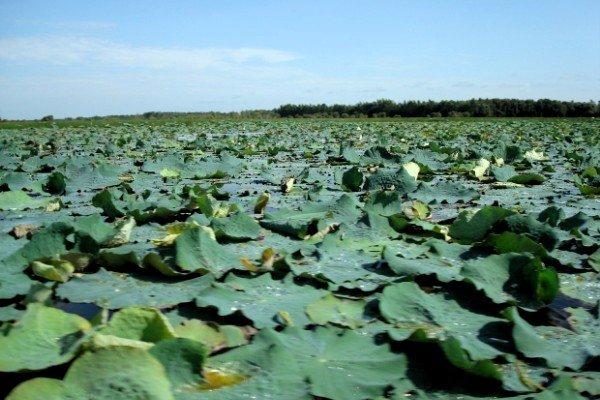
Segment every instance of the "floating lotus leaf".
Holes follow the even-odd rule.
[[[26,193],[20,190],[14,190],[12,191],[4,192],[0,192],[0,211],[15,210],[22,210],[29,209],[42,208],[46,206],[52,199],[46,198],[35,198],[31,197]]]
[[[358,328],[366,322],[363,316],[366,303],[364,300],[354,300],[337,297],[330,293],[322,298],[311,304],[306,307],[306,313],[311,320],[316,324],[323,325],[330,323],[336,325],[345,326],[351,328]]]
[[[196,305],[201,306],[209,306],[216,307],[221,315],[228,315],[238,311],[253,321],[256,328],[272,327],[282,323],[288,325],[303,326],[310,323],[304,311],[305,307],[322,296],[326,292],[314,288],[308,285],[301,286],[293,283],[292,279],[276,280],[272,279],[269,274],[264,274],[251,279],[230,275],[221,283],[216,282],[210,287],[200,292],[196,298]]]
[[[383,394],[384,389],[403,378],[407,367],[405,355],[392,353],[386,345],[376,345],[370,337],[349,331],[341,334],[329,329],[318,328],[313,332],[289,326],[281,333],[268,329],[261,331],[250,345],[235,350],[230,354],[226,354],[223,359],[248,362],[263,368],[285,368],[281,375],[294,374],[299,381],[308,380],[311,395],[333,399],[356,399],[373,398]],[[284,353],[290,361],[279,365],[272,365],[272,358]]]
[[[72,389],[84,393],[84,398],[107,400],[117,398],[127,400],[131,399],[166,400],[173,400],[172,387],[167,372],[161,362],[144,350],[130,347],[113,347],[92,352],[88,352],[80,357],[72,364],[64,378],[64,382]]]
[[[98,332],[104,335],[109,335],[132,340],[136,340],[155,343],[165,339],[170,339],[175,337],[175,332],[166,317],[156,310],[151,308],[146,308],[133,307],[121,309],[112,315],[106,326],[99,329]]]
[[[470,261],[465,264],[460,273],[466,282],[473,284],[476,288],[483,291],[488,298],[497,303],[518,302],[520,306],[537,308],[553,300],[558,291],[558,277],[555,271],[550,268],[543,267],[539,260],[526,254],[507,253],[502,255],[495,255]]]
[[[215,232],[216,238],[222,239],[220,238],[235,240],[245,240],[258,239],[260,232],[260,225],[251,217],[243,213],[236,213],[231,216],[220,218],[214,218],[211,222],[211,226]]]
[[[449,360],[461,368],[465,355],[467,361],[481,361],[495,359],[503,352],[489,343],[507,341],[502,335],[502,330],[498,328],[505,324],[504,320],[483,314],[475,313],[463,307],[455,300],[441,293],[435,294],[426,294],[415,283],[407,282],[394,284],[385,288],[379,304],[381,314],[390,324],[389,333],[394,340],[438,341],[447,355],[454,354]],[[494,371],[486,375],[494,377]],[[488,365],[487,368],[494,368]]]
[[[240,261],[235,255],[228,253],[226,249],[222,246],[205,230],[200,227],[196,227],[183,232],[175,241],[175,261],[178,267],[186,271],[194,272],[199,271],[211,272],[217,276],[221,276],[227,271],[240,265]]]
[[[211,324],[195,319],[189,319],[174,327],[175,333],[177,337],[192,339],[201,343],[213,351],[220,350],[226,348],[239,346],[247,343],[247,339],[243,329],[233,325],[223,325]]]
[[[499,207],[487,206],[473,214],[466,212],[462,212],[452,224],[449,231],[449,235],[454,239],[461,243],[472,243],[483,239],[497,222],[513,214],[512,211]]]
[[[550,367],[559,368],[567,367],[577,371],[591,359],[600,355],[600,323],[596,309],[594,315],[582,309],[570,309],[569,322],[573,330],[554,326],[532,326],[522,318],[516,308],[512,307],[505,312],[507,318],[514,323],[512,333],[517,349],[527,357],[544,359]]]
[[[392,190],[401,194],[405,194],[413,192],[417,189],[418,184],[414,177],[405,168],[401,168],[396,171],[390,171],[380,170],[365,179],[364,190],[379,190],[377,189]]]
[[[193,300],[197,293],[210,285],[214,278],[210,275],[184,280],[161,279],[153,276],[132,276],[127,274],[108,271],[101,269],[96,273],[83,275],[85,276],[72,279],[58,288],[57,293],[58,297],[74,302],[85,303],[93,303],[111,309],[115,309],[132,306],[144,306],[162,308]]]
[[[82,340],[86,332],[90,330],[91,326],[88,321],[78,316],[53,308],[34,303],[29,305],[26,312],[18,322],[8,327],[6,331],[0,337],[0,372],[11,372],[29,370],[40,370],[48,367],[65,363],[71,360],[80,348]]]
[[[174,392],[187,391],[196,389],[203,383],[202,368],[208,356],[206,347],[201,343],[190,339],[182,338],[174,338],[160,341],[147,351],[162,364],[168,377]]]
[[[57,379],[47,378],[35,378],[26,381],[17,386],[8,396],[6,400],[79,400],[85,398],[84,392],[75,387],[71,387],[62,381]]]
[[[360,190],[363,184],[364,176],[362,172],[355,166],[344,172],[342,179],[342,184],[347,190],[355,192]]]
[[[319,231],[332,223],[345,223],[350,224],[355,222],[359,218],[360,214],[356,200],[348,195],[343,195],[339,198],[331,202],[325,203],[318,202],[308,203],[298,211],[286,209],[281,209],[271,213],[266,213],[261,223],[262,226],[275,232],[304,239],[306,237]]]

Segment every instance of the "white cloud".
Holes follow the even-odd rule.
[[[103,40],[91,38],[51,37],[22,37],[0,38],[0,59],[7,61],[20,63],[35,62],[41,62],[59,65],[82,64],[101,64],[128,67],[136,67],[156,69],[199,69],[216,66],[223,67],[255,61],[271,64],[287,62],[299,58],[296,54],[282,50],[258,48],[188,48],[166,47],[134,46]]]
[[[33,26],[41,28],[46,28],[54,30],[74,31],[88,31],[103,30],[115,28],[117,24],[113,22],[89,20],[71,21],[50,21],[35,19],[27,19],[19,18],[12,21],[16,24],[27,26]]]

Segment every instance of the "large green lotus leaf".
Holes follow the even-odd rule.
[[[315,202],[307,203],[301,207],[299,211],[287,209],[280,209],[274,212],[266,213],[261,223],[263,227],[278,233],[304,239],[307,235],[314,234],[329,225],[339,223],[354,224],[361,214],[358,202],[354,197],[345,194],[337,199],[330,202]]]
[[[441,204],[446,203],[450,204],[459,203],[466,203],[479,197],[478,192],[474,189],[465,187],[459,183],[446,181],[444,182],[440,182],[433,185],[425,182],[421,182],[417,190],[408,194],[408,198],[419,200],[428,204]]]
[[[86,351],[97,351],[104,348],[123,347],[129,347],[147,350],[152,347],[154,343],[133,339],[128,339],[117,336],[98,333],[94,333],[85,344]]]
[[[395,171],[380,170],[366,178],[364,186],[364,190],[377,190],[382,189],[395,191],[401,194],[405,194],[413,192],[417,189],[418,183],[415,178],[408,173],[405,168],[400,168],[399,170]]]
[[[37,192],[41,192],[42,190],[40,182],[36,182],[29,173],[23,172],[8,172],[0,176],[0,187],[6,187],[10,190],[15,191],[25,189],[31,189]]]
[[[62,223],[54,223],[48,227],[34,234],[29,242],[25,244],[19,252],[22,257],[28,261],[32,261],[44,258],[48,258],[58,256],[67,253],[67,250],[65,242],[66,237],[73,232],[72,228],[66,224]]]
[[[67,362],[73,358],[80,347],[82,338],[91,327],[88,321],[76,315],[67,313],[63,311],[36,303],[32,303],[28,307],[26,312],[18,322],[10,326],[7,331],[0,338],[0,371],[9,372],[28,370],[38,370]]]
[[[411,150],[410,154],[408,154],[404,161],[412,160],[418,164],[423,169],[431,173],[445,168],[448,166],[443,162],[447,157],[443,154],[438,153],[433,150],[417,148]]]
[[[51,194],[56,195],[61,195],[66,192],[67,184],[67,180],[65,176],[61,172],[55,171],[48,176],[46,181],[43,186],[43,190]]]
[[[529,185],[537,185],[542,183],[546,181],[546,178],[542,175],[535,173],[518,173],[513,166],[505,165],[500,167],[496,166],[492,166],[491,169],[492,174],[497,181],[504,182],[510,182],[518,184]]]
[[[163,365],[145,350],[129,347],[113,347],[91,352],[87,352],[77,359],[68,370],[64,379],[65,384],[76,389],[85,394],[81,399],[98,400],[112,400],[116,399],[131,400],[173,400],[170,381]]]
[[[325,325],[329,323],[354,329],[364,325],[367,321],[364,315],[366,301],[362,300],[356,300],[337,297],[329,293],[320,299],[310,304],[306,308],[306,313],[312,322],[321,325]]]
[[[534,399],[537,400],[583,400],[587,398],[581,395],[580,393],[586,391],[579,388],[577,380],[567,377],[559,376],[548,388],[537,395]]]
[[[525,234],[519,234],[512,232],[504,232],[500,234],[492,234],[486,239],[485,243],[493,248],[498,253],[529,253],[541,258],[546,258],[548,254],[545,248]]]
[[[0,261],[0,299],[9,299],[19,295],[27,293],[34,282],[25,274],[23,272],[25,268],[22,258],[18,256],[12,256],[4,260]]]
[[[238,311],[242,312],[245,316],[252,320],[257,328],[272,327],[281,323],[289,325],[304,326],[310,322],[304,312],[306,306],[324,295],[326,292],[306,285],[302,286],[295,284],[290,277],[283,280],[273,280],[268,273],[255,278],[246,278],[230,275],[222,282],[216,282],[210,287],[199,293],[196,297],[196,305],[203,307],[212,306],[218,309],[220,315],[228,315]]]
[[[397,164],[402,162],[403,158],[399,155],[391,153],[388,149],[382,146],[375,146],[366,150],[364,154],[361,157],[360,162],[364,164],[373,164],[377,165],[392,164]]]
[[[201,343],[213,351],[221,350],[221,349],[239,346],[248,343],[243,329],[237,326],[231,325],[219,325],[211,323],[207,323],[196,319],[184,320],[181,324],[174,326],[175,333],[177,337],[192,339]]]
[[[191,390],[198,387],[202,382],[202,367],[208,356],[206,347],[201,343],[190,339],[182,338],[174,338],[160,341],[147,351],[163,365],[172,386],[173,390],[177,397],[177,392]]]
[[[101,245],[114,245],[119,244],[117,240],[125,240],[129,239],[125,237],[119,239],[119,236],[127,235],[131,232],[126,232],[128,227],[127,223],[121,224],[116,229],[112,225],[104,222],[102,217],[98,214],[94,214],[89,216],[80,217],[70,220],[65,220],[60,222],[56,222],[45,228],[33,234],[31,241],[23,249],[21,253],[30,261],[39,258],[47,258],[66,253],[66,246],[69,246],[69,251],[73,251],[96,253]]]
[[[26,236],[18,239],[7,233],[0,232],[0,243],[2,243],[2,246],[0,246],[0,261],[12,255],[22,248],[24,244],[28,242],[28,238]]]
[[[165,339],[170,339],[175,337],[174,330],[165,316],[158,310],[151,308],[130,307],[122,309],[112,315],[106,326],[101,327],[98,332],[104,335],[110,335],[126,339],[155,343]]]
[[[266,340],[259,343],[255,343],[232,350],[209,359],[208,364],[204,371],[207,381],[202,391],[178,393],[177,398],[183,400],[238,400],[247,398],[289,400],[310,400],[314,398],[309,394],[309,387],[303,375],[299,373],[299,365],[295,357],[291,357],[285,348],[271,346]]]
[[[470,283],[483,292],[489,299],[498,304],[507,303],[517,303],[523,307],[538,308],[551,301],[556,296],[558,289],[558,276],[554,270],[543,267],[537,259],[525,254],[506,253],[501,255],[495,255],[466,262],[461,271],[465,281]]]
[[[361,158],[362,156],[359,152],[355,147],[347,146],[342,146],[340,149],[340,159],[352,164],[357,164],[361,162]]]
[[[119,175],[124,171],[117,166],[102,162],[98,162],[92,159],[82,159],[70,161],[66,164],[63,170],[64,174],[69,180],[69,184],[70,188],[84,189],[88,190],[97,189],[101,189],[106,187],[118,185],[120,182]]]
[[[219,277],[228,271],[240,265],[240,260],[234,255],[230,253],[212,237],[206,230],[201,227],[196,227],[185,231],[176,239],[175,244],[176,262],[177,266],[186,271],[193,272],[198,271],[211,272]]]
[[[600,372],[596,371],[585,371],[581,372],[568,373],[564,372],[561,374],[571,379],[574,388],[576,388],[580,392],[584,392],[591,396],[596,396],[596,397],[600,395]]]
[[[240,212],[230,216],[222,218],[215,218],[211,221],[211,225],[218,239],[243,240],[248,240],[257,239],[260,234],[260,225],[251,217],[244,213]]]
[[[433,294],[428,294],[422,291],[414,282],[404,282],[391,285],[385,288],[379,303],[379,308],[382,315],[391,325],[389,329],[390,336],[395,340],[401,341],[409,339],[444,342],[450,339],[455,340],[473,361],[490,360],[503,353],[488,343],[507,340],[491,329],[506,322],[502,319],[473,312],[462,306],[456,300],[441,293]]]
[[[432,257],[410,258],[398,257],[395,247],[386,248],[383,253],[383,258],[387,263],[390,269],[402,277],[412,277],[422,275],[435,275],[438,280],[442,282],[458,281],[463,279],[460,274],[462,264],[460,261],[450,259],[443,257]]]
[[[41,377],[42,378],[34,378],[20,384],[11,391],[6,400],[77,400],[86,399],[85,394],[76,387],[73,387],[66,384],[61,380]]]
[[[260,367],[276,368],[273,373],[292,365],[294,370],[288,372],[296,374],[298,378],[308,380],[311,395],[333,399],[358,400],[382,395],[385,388],[403,379],[408,364],[404,355],[392,353],[386,345],[377,346],[370,336],[362,335],[349,331],[341,333],[331,329],[319,328],[313,331],[304,330],[298,327],[288,327],[280,333],[270,329],[262,330],[254,339],[252,344],[235,350],[225,359],[249,362]],[[271,352],[276,354],[282,352],[295,363],[283,366],[270,365]],[[258,347],[254,352],[252,347]]]
[[[130,244],[109,249],[102,249],[96,256],[96,260],[98,264],[110,270],[124,272],[137,270],[142,267],[142,262],[141,255],[148,250],[148,245],[145,243],[138,243],[134,244]]]
[[[513,214],[512,211],[500,207],[492,206],[486,206],[472,215],[468,212],[464,210],[450,226],[449,235],[458,242],[467,244],[482,240],[488,233],[496,222]]]
[[[364,177],[363,173],[355,166],[348,170],[343,173],[342,178],[342,186],[347,190],[355,192],[360,191],[363,183]]]
[[[399,235],[399,231],[408,224],[407,220],[402,217],[398,216],[398,218],[395,216],[389,218],[378,214],[367,209],[365,217],[361,220],[359,225],[353,228],[353,230],[357,228],[360,229],[368,228],[364,232],[369,234],[375,238],[382,237],[397,238]]]
[[[75,218],[70,224],[75,230],[79,236],[90,238],[87,240],[92,240],[98,246],[109,241],[117,234],[117,230],[112,225],[105,222],[104,221],[103,217],[98,214],[91,214],[93,215],[79,217]]]
[[[553,250],[558,243],[559,239],[557,230],[553,229],[550,225],[539,221],[531,214],[524,215],[518,214],[513,214],[505,219],[499,228],[508,230],[515,233],[521,234],[525,234],[532,239],[545,247],[549,251]]]
[[[152,252],[145,255],[141,263],[144,269],[155,271],[167,277],[178,278],[183,278],[190,274],[204,273],[203,269],[191,272],[180,270],[175,264],[172,248],[166,250],[161,252],[162,256],[160,254]],[[107,268],[113,268],[116,266],[122,266],[121,261],[113,265],[108,264]],[[140,260],[136,258],[131,258],[130,261]],[[131,257],[127,256],[125,260],[129,259]],[[130,263],[126,263],[125,266],[130,265]]]
[[[105,308],[114,309],[132,306],[143,306],[162,308],[193,300],[197,294],[211,284],[214,278],[211,274],[188,280],[181,280],[161,279],[154,276],[136,276],[108,271],[101,268],[97,273],[84,275],[59,286],[56,293],[58,297],[74,302],[85,303],[93,303]]]
[[[400,194],[394,191],[387,191],[379,190],[379,191],[368,193],[368,196],[365,201],[364,209],[373,212],[382,216],[389,217],[402,212],[402,207],[403,203]]]
[[[548,207],[541,211],[538,215],[537,220],[541,222],[549,225],[552,227],[556,227],[561,220],[564,219],[565,215],[563,209],[554,205]]]
[[[168,154],[152,160],[148,160],[141,166],[140,170],[144,172],[159,174],[165,169],[178,171],[183,172],[183,176],[189,178],[193,176],[193,175],[189,170],[188,166],[181,155]]]
[[[20,190],[14,190],[12,191],[4,192],[0,192],[0,211],[17,210],[21,210],[39,208],[45,207],[52,199],[46,198],[33,198],[28,195],[24,192]]]
[[[10,305],[8,306],[4,306],[0,307],[0,321],[15,321],[21,319],[25,311],[23,310],[17,309],[14,305]]]
[[[221,178],[234,176],[240,173],[244,166],[243,162],[239,159],[228,154],[222,154],[217,158],[211,158],[207,160],[192,164],[189,168],[192,168],[194,173],[194,177],[198,179],[202,179]]]
[[[166,196],[141,197],[119,191],[115,189],[106,189],[92,197],[92,205],[101,208],[106,216],[111,219],[122,217],[126,215],[130,215],[138,222],[143,224],[152,221],[170,221],[177,216],[183,206],[180,198],[174,195]]]
[[[180,198],[174,195],[168,195],[156,196],[140,199],[131,195],[125,194],[123,197],[128,214],[134,218],[138,222],[142,224],[152,221],[165,222],[170,222],[177,216],[184,207]]]
[[[313,248],[308,248],[300,252],[296,252],[287,256],[286,261],[295,276],[308,276],[343,286],[354,281],[366,278],[373,274],[366,268],[375,264],[380,258],[382,246],[370,239],[336,234],[331,234],[326,236],[324,240]]]
[[[512,165],[504,165],[502,166],[491,166],[490,170],[492,175],[497,181],[504,182],[508,182],[510,179],[518,174],[515,169]]]
[[[121,201],[117,199],[115,194],[109,190],[105,189],[97,194],[92,198],[92,205],[100,208],[103,210],[103,214],[110,218],[116,218],[124,216],[126,212],[125,204]]]
[[[595,316],[583,309],[567,309],[570,313],[568,320],[572,330],[554,326],[532,326],[521,318],[516,308],[512,307],[505,312],[506,317],[514,324],[512,332],[516,348],[527,357],[544,359],[549,366],[557,368],[567,367],[578,371],[589,359],[600,356],[600,321],[598,317],[598,311],[594,310]]]
[[[409,255],[401,254],[407,258],[414,258],[425,254],[425,252],[421,252],[421,249],[429,249],[430,252],[438,257],[457,262],[463,262],[481,255],[477,251],[477,250],[468,245],[463,245],[456,243],[434,238],[429,238],[421,245],[413,245],[414,252]],[[403,244],[404,248],[408,244]]]
[[[29,157],[22,162],[21,167],[22,170],[28,172],[39,172],[42,170],[52,169],[59,166],[60,164],[64,163],[64,158],[58,156],[54,156],[50,155],[41,157],[42,156],[32,156],[29,153]]]
[[[504,396],[503,393],[496,393],[492,396],[482,396],[478,394],[472,395],[463,393],[470,391],[460,388],[451,391],[437,390],[425,390],[415,387],[409,383],[396,389],[390,399],[397,400],[402,400],[408,398],[416,400],[454,400],[458,399],[463,400],[499,399],[508,400],[583,400],[586,398],[581,396],[575,386],[575,382],[563,383],[558,381],[540,392],[534,393],[523,394],[515,396]],[[538,386],[527,391],[543,389],[539,384]],[[524,391],[513,390],[508,388],[508,392],[522,392]],[[378,398],[378,400],[383,400],[383,398]]]
[[[545,182],[547,179],[546,177],[540,174],[534,173],[520,173],[508,179],[508,182],[525,185],[539,185]]]
[[[590,218],[583,212],[580,211],[568,217],[563,219],[558,223],[558,227],[563,230],[568,231],[575,229],[580,229],[588,223]]]

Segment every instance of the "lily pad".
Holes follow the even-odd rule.
[[[0,337],[0,371],[9,372],[44,369],[48,367],[65,363],[71,360],[79,349],[86,332],[90,330],[91,326],[88,321],[76,315],[70,314],[60,310],[34,303],[29,305],[26,312],[18,322],[11,325]]]
[[[101,269],[97,273],[85,275],[79,278],[75,278],[60,286],[57,291],[57,296],[72,302],[85,303],[93,303],[111,309],[115,309],[132,306],[144,306],[162,308],[193,300],[197,293],[210,285],[215,277],[208,275],[187,280],[179,280],[163,279],[150,276],[132,276],[127,274],[108,271]]]
[[[269,274],[263,274],[258,277],[250,279],[229,275],[222,283],[216,282],[210,287],[199,293],[196,297],[196,305],[204,307],[209,306],[216,307],[221,315],[228,315],[238,311],[253,321],[256,328],[271,327],[281,324],[303,326],[310,323],[304,311],[305,307],[322,296],[325,292],[307,285],[301,286],[294,283],[291,279],[277,280],[272,279]]]

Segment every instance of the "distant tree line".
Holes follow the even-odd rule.
[[[300,118],[304,117],[341,118],[423,117],[600,117],[600,102],[590,101],[586,102],[563,101],[546,99],[532,100],[508,99],[485,99],[426,101],[411,101],[397,102],[387,99],[382,99],[371,102],[363,102],[352,105],[336,104],[331,105],[323,104],[287,104],[271,110],[260,109],[230,112],[168,112],[152,111],[141,114],[64,118],[63,121],[148,120],[158,120],[177,119],[188,120],[210,118],[238,118],[242,119],[253,118],[259,119],[270,118]],[[46,115],[38,121],[52,122],[56,119],[51,115]],[[1,123],[11,121],[0,118]]]
[[[331,105],[321,104],[287,104],[273,110],[279,117],[414,117],[593,117],[600,116],[600,103],[591,102],[572,102],[545,99],[535,100],[505,99],[482,99],[460,100],[426,101],[415,101],[395,102],[386,98],[371,102],[363,102],[352,105],[335,104]]]
[[[85,117],[65,118],[65,120],[100,120],[104,119],[119,120],[119,119],[126,120],[161,120],[177,118],[181,119],[196,118],[274,118],[279,117],[271,110],[245,110],[247,111],[224,112],[213,111],[201,112],[175,112],[151,111],[140,114],[126,114],[99,116]]]

